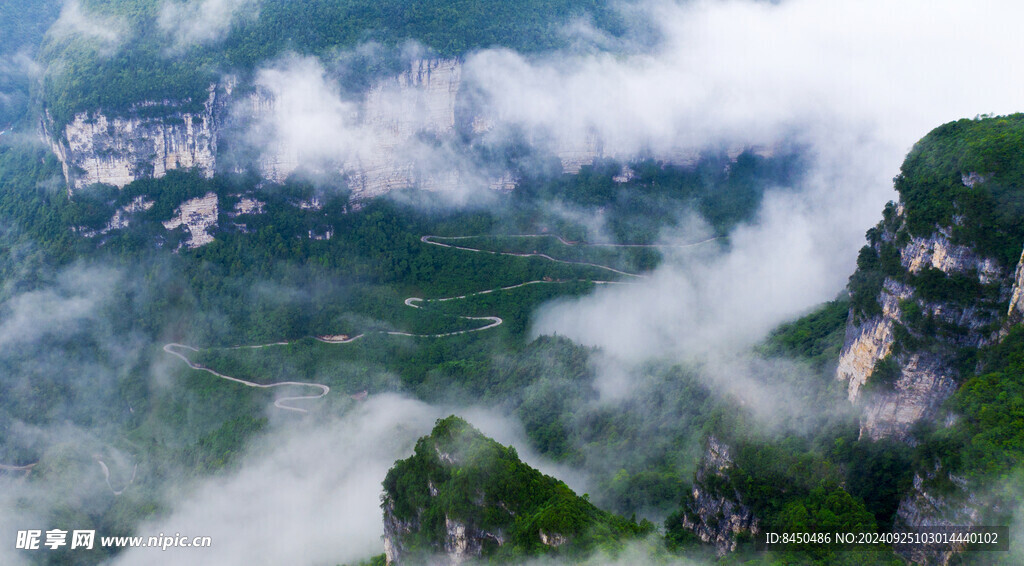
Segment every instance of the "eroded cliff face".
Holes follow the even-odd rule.
[[[415,141],[422,136],[440,141],[448,141],[454,137],[456,126],[456,108],[462,83],[462,62],[456,59],[420,59],[412,61],[407,70],[396,76],[379,80],[366,91],[345,125],[349,131],[338,135],[360,137],[340,144],[334,156],[329,148],[297,147],[280,138],[262,146],[258,166],[264,178],[280,182],[304,165],[320,165],[336,168],[347,176],[349,185],[356,197],[372,197],[394,189],[406,188],[418,185],[427,188],[448,188],[456,179],[452,179],[448,171],[436,172],[425,169],[419,161]],[[269,89],[261,88],[251,93],[238,111],[246,119],[258,122],[269,120],[279,111],[277,99]],[[325,160],[337,160],[333,163],[317,163]]]
[[[101,112],[80,113],[55,136],[50,135],[46,123],[44,130],[53,150],[61,161],[70,192],[95,183],[102,183],[122,187],[140,178],[150,177],[159,178],[169,170],[194,168],[209,178],[215,173],[217,148],[217,124],[219,103],[216,85],[211,85],[202,112],[177,111],[183,103],[176,101],[146,101],[137,105],[124,117],[107,116]]]
[[[691,492],[688,496],[682,521],[684,527],[694,532],[703,542],[713,544],[720,556],[735,550],[737,543],[737,536],[744,533],[755,536],[759,531],[759,519],[755,517],[751,509],[743,504],[739,494],[724,487],[727,483],[727,476],[733,465],[729,446],[712,436],[707,439],[706,449],[695,477],[695,482]]]
[[[173,230],[183,227],[190,237],[182,244],[186,247],[192,249],[208,244],[214,240],[211,230],[216,226],[218,217],[218,199],[216,193],[210,192],[203,196],[184,201],[175,211],[175,216],[168,220],[163,222],[163,226],[168,230]]]
[[[1024,321],[1024,251],[1016,268],[1007,315],[1009,324],[1016,324]]]
[[[927,480],[935,479],[941,470],[923,475],[915,473],[912,492],[900,502],[894,521],[894,532],[916,532],[925,527],[959,527],[977,525],[982,521],[982,508],[984,504],[969,491],[966,480],[953,476],[947,476],[953,487],[942,494],[933,493],[933,489],[927,485]],[[926,547],[912,545],[908,547],[901,547],[898,551],[904,558],[916,564],[947,565],[955,555],[953,551],[944,549],[940,550]]]
[[[851,312],[835,378],[847,382],[850,402],[862,402],[861,436],[876,439],[889,437],[905,438],[913,424],[934,414],[940,404],[956,390],[959,377],[956,360],[960,349],[985,346],[998,339],[997,324],[1002,314],[997,302],[940,300],[925,297],[917,286],[924,285],[920,276],[927,270],[939,270],[942,274],[976,281],[979,286],[999,287],[1003,297],[1010,286],[1006,277],[1007,269],[992,258],[984,257],[968,246],[952,243],[951,227],[937,226],[929,237],[911,237],[905,234],[905,213],[901,204],[895,208],[893,216],[882,224],[872,247],[880,257],[889,252],[899,262],[895,273],[887,273],[877,297],[881,313],[867,318]],[[883,377],[872,374],[883,359],[895,363],[895,374],[888,377],[890,383],[878,383]],[[863,394],[870,379],[876,379],[868,395]],[[966,181],[981,182],[971,177]]]
[[[328,124],[335,130],[319,133],[320,139],[285,131],[293,105],[309,104],[308,100],[281,100],[273,87],[265,84],[241,85],[231,75],[210,86],[202,111],[184,111],[191,101],[142,101],[123,116],[114,116],[99,109],[77,115],[61,132],[52,132],[52,124],[44,120],[43,132],[62,164],[71,192],[97,182],[122,187],[140,178],[163,176],[169,170],[195,168],[208,178],[219,170],[241,171],[253,165],[265,179],[280,183],[298,170],[343,174],[356,199],[372,198],[392,190],[416,187],[428,190],[447,191],[485,187],[495,190],[511,190],[517,179],[501,164],[480,164],[470,146],[493,134],[502,117],[489,114],[488,105],[465,80],[461,59],[414,59],[402,73],[377,80],[359,97],[342,101],[340,122]],[[558,156],[565,172],[575,173],[598,158],[629,159],[607,149],[596,132],[530,140]],[[655,157],[679,165],[693,165],[701,154],[692,148],[682,148]],[[771,156],[772,148],[753,148],[758,155]],[[220,146],[234,147],[230,154],[218,155]],[[730,148],[729,155],[735,158],[744,148]]]
[[[385,552],[387,564],[399,565],[408,563],[425,564],[432,566],[456,566],[479,558],[483,555],[485,543],[500,547],[505,543],[507,538],[505,533],[499,529],[487,530],[473,523],[444,514],[444,535],[432,545],[432,552],[425,555],[422,548],[412,551],[405,542],[410,535],[422,528],[420,516],[412,520],[402,520],[395,515],[395,502],[386,495],[382,507],[384,511],[384,530]],[[435,445],[434,449],[438,460],[448,466],[457,466],[462,463],[457,456]],[[438,497],[439,491],[430,479],[426,479],[427,491],[432,499]],[[483,493],[477,493],[473,504],[480,506],[484,505]],[[564,542],[565,538],[558,534],[552,534],[552,542],[560,541]]]
[[[72,229],[82,236],[89,238],[104,235],[114,230],[124,229],[130,225],[132,217],[137,213],[149,210],[155,205],[154,201],[150,200],[143,196],[138,196],[129,203],[117,209],[104,228],[97,230],[90,230],[78,227]]]
[[[891,351],[894,340],[894,323],[898,318],[898,299],[887,291],[890,282],[888,279],[883,286],[883,291],[879,298],[884,313],[859,323],[847,323],[844,346],[838,363],[837,378],[848,382],[848,398],[855,402],[861,389],[872,372],[877,362],[887,356]]]

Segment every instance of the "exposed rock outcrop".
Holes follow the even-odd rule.
[[[263,177],[280,182],[304,165],[313,165],[335,168],[346,175],[348,184],[356,198],[370,198],[391,190],[418,186],[428,189],[446,189],[458,186],[460,179],[459,173],[447,167],[437,170],[421,160],[422,148],[415,143],[424,138],[433,139],[438,143],[453,142],[456,132],[456,109],[462,84],[462,62],[457,59],[419,59],[413,61],[407,70],[396,76],[378,80],[366,92],[351,117],[349,125],[353,131],[361,132],[358,142],[353,141],[335,155],[323,155],[318,147],[314,155],[303,155],[300,149],[278,139],[262,148],[258,167]],[[266,89],[258,89],[251,93],[238,113],[247,120],[264,121],[278,111],[274,94]]]
[[[898,319],[898,299],[886,290],[891,286],[884,284],[880,300],[883,313],[858,324],[851,322],[847,325],[845,343],[838,362],[837,378],[848,382],[848,396],[851,401],[856,400],[861,389],[872,372],[877,362],[890,354],[894,340],[894,324]]]
[[[685,528],[694,532],[703,542],[713,544],[720,556],[735,550],[737,543],[737,536],[743,533],[755,535],[759,532],[759,521],[750,508],[743,504],[740,495],[734,490],[724,487],[728,485],[727,477],[733,465],[729,446],[720,442],[716,437],[710,436],[706,442],[706,449],[695,477],[695,483],[684,505],[685,511],[682,521]]]
[[[516,180],[503,164],[480,165],[469,147],[491,132],[501,117],[487,115],[486,105],[465,82],[461,59],[416,59],[400,74],[376,80],[361,96],[343,103],[345,131],[314,144],[281,134],[275,121],[278,113],[292,102],[280,103],[270,87],[241,88],[236,78],[228,77],[210,87],[201,111],[188,100],[141,101],[124,114],[114,115],[101,109],[80,113],[59,132],[50,132],[52,124],[44,120],[43,130],[60,160],[71,192],[96,182],[122,187],[140,178],[161,177],[169,170],[194,168],[209,178],[218,170],[244,170],[253,164],[264,178],[280,183],[298,170],[343,174],[356,199],[370,198],[397,189],[417,187],[429,190],[450,190],[473,186],[507,191],[515,186]],[[556,154],[566,172],[575,173],[599,157],[630,158],[607,151],[597,132],[585,135],[532,140]],[[692,148],[682,148],[656,157],[680,165],[695,164],[701,154]],[[248,148],[225,155],[217,154],[222,145]],[[756,154],[771,156],[772,148],[754,148]],[[729,148],[729,155],[735,158],[744,148]],[[230,138],[231,144],[220,144],[221,138]]]
[[[254,198],[242,196],[235,205],[231,214],[233,216],[252,214],[263,214],[265,203]]]
[[[80,229],[75,230],[82,236],[91,238],[99,235],[103,235],[113,230],[123,229],[129,226],[133,214],[151,209],[155,203],[143,196],[138,196],[129,203],[117,209],[105,227],[97,231]]]
[[[945,357],[927,352],[916,352],[897,357],[901,371],[892,391],[881,392],[875,395],[865,407],[861,422],[862,435],[875,439],[891,437],[902,438],[908,434],[911,426],[923,418],[934,415],[941,403],[956,391],[958,375]]]
[[[216,193],[210,192],[203,196],[184,201],[175,211],[175,217],[162,223],[167,230],[172,230],[184,226],[190,237],[182,244],[188,248],[192,249],[211,243],[214,239],[209,230],[217,225],[218,213],[218,199]]]
[[[966,347],[977,348],[991,343],[999,337],[992,325],[1002,314],[994,303],[926,300],[914,286],[925,269],[937,270],[948,276],[975,278],[979,285],[1003,285],[1005,269],[995,260],[981,255],[969,246],[952,243],[951,227],[938,226],[928,238],[906,235],[904,206],[900,205],[890,210],[871,246],[879,257],[894,253],[899,265],[895,273],[886,273],[877,298],[881,313],[864,319],[851,312],[836,374],[837,379],[847,381],[849,400],[864,402],[861,435],[873,439],[889,437],[904,438],[914,423],[933,414],[940,404],[956,390],[959,377],[956,360],[959,350]],[[871,395],[862,395],[879,362],[890,357],[897,366],[897,375],[889,377],[891,383],[873,387]],[[914,327],[922,324],[930,325],[925,331]],[[953,332],[940,332],[940,327],[957,330]],[[908,318],[905,308],[916,312]]]
[[[968,490],[966,481],[953,476],[949,478],[953,484],[951,493],[933,494],[931,489],[926,485],[926,479],[934,479],[939,472],[933,472],[925,476],[916,473],[913,479],[913,490],[910,495],[901,500],[894,521],[894,532],[917,532],[926,528],[945,527],[960,527],[978,525],[982,518],[982,503]],[[904,558],[916,564],[947,565],[956,554],[953,550],[944,548],[939,549],[918,545],[908,545],[897,550]]]
[[[102,183],[122,187],[142,177],[162,177],[169,170],[194,168],[209,178],[215,173],[217,149],[217,122],[220,105],[216,85],[211,85],[201,112],[180,111],[180,106],[191,101],[147,101],[139,103],[124,116],[109,116],[98,110],[90,113],[80,113],[55,136],[47,134],[48,141],[61,162],[70,192],[95,183]],[[44,124],[44,132],[49,130],[48,124]]]
[[[965,274],[972,270],[976,271],[980,282],[987,285],[1001,277],[1002,271],[996,260],[980,256],[967,246],[953,244],[950,240],[950,228],[940,227],[929,238],[911,237],[909,242],[900,249],[902,263],[910,273],[918,274],[924,266],[929,265],[948,274],[960,273]]]
[[[1020,260],[1015,270],[1014,282],[1013,282],[1007,315],[1009,324],[1016,324],[1024,320],[1024,253],[1023,251]]]

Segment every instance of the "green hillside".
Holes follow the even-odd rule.
[[[653,533],[654,525],[645,521],[639,524],[600,510],[583,497],[577,495],[561,481],[545,475],[521,461],[513,448],[504,446],[485,436],[461,418],[451,416],[437,422],[431,434],[418,440],[412,457],[396,462],[384,481],[383,507],[388,521],[414,525],[411,532],[387,533],[412,556],[444,551],[443,537],[450,522],[464,523],[470,533],[479,532],[482,539],[482,556],[505,560],[522,560],[527,556],[546,553],[577,555],[600,549],[611,552],[621,548],[625,540]]]

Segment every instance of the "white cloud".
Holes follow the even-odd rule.
[[[8,348],[34,343],[45,338],[70,336],[97,322],[101,314],[100,309],[112,300],[110,289],[122,279],[119,272],[102,268],[89,268],[78,266],[63,271],[54,284],[34,291],[18,294],[0,304],[0,352]]]
[[[83,10],[80,0],[66,0],[57,20],[50,29],[50,33],[60,36],[67,35],[79,35],[100,41],[105,49],[112,49],[121,43],[127,26],[123,18],[105,16]]]
[[[460,68],[451,62],[437,62],[429,69],[421,68],[418,60],[401,76],[377,80],[367,92],[356,95],[345,93],[317,58],[288,55],[258,71],[255,81],[259,94],[240,102],[236,107],[237,114],[252,121],[244,136],[262,155],[262,172],[278,181],[297,171],[350,174],[349,185],[359,194],[373,196],[391,189],[415,186],[449,189],[447,196],[459,200],[500,177],[479,166],[455,138],[455,107],[449,90],[459,88]]]
[[[160,28],[171,35],[178,49],[197,44],[211,43],[222,40],[227,35],[235,21],[240,18],[258,17],[258,0],[188,0],[184,2],[170,0],[162,6],[158,19]]]
[[[890,183],[911,144],[942,122],[984,113],[1009,113],[1019,109],[1024,78],[1005,55],[1024,52],[1024,39],[1011,28],[1024,14],[1024,6],[1013,2],[912,2],[794,0],[773,3],[729,1],[649,4],[666,40],[656,53],[620,59],[611,55],[534,61],[506,51],[485,51],[467,62],[467,75],[480,84],[505,121],[575,139],[595,131],[610,153],[630,154],[645,149],[666,155],[689,146],[749,144],[770,146],[794,142],[810,149],[814,165],[800,190],[770,191],[756,220],[732,233],[728,252],[703,265],[671,260],[637,285],[602,288],[589,297],[557,303],[539,312],[534,331],[561,334],[632,360],[661,355],[699,356],[715,351],[745,349],[772,327],[835,295],[845,283],[866,229],[878,222],[883,203],[894,196]]]
[[[479,409],[449,410],[395,395],[378,395],[334,421],[305,423],[283,427],[258,440],[258,444],[236,471],[208,480],[189,493],[176,496],[172,515],[140,526],[136,532],[142,536],[157,536],[161,533],[212,537],[212,548],[192,549],[172,548],[163,553],[148,549],[128,550],[113,562],[119,566],[138,564],[207,564],[221,566],[255,564],[333,564],[354,562],[383,552],[380,498],[384,476],[396,460],[410,456],[416,439],[430,433],[435,420],[453,413],[463,415],[470,423],[503,442],[515,442],[521,455],[529,453],[516,428],[506,419]]]

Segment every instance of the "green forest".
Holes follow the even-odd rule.
[[[171,366],[178,387],[152,391],[145,369],[169,357],[159,346],[170,341],[192,345],[191,362],[254,383],[273,383],[284,378],[329,385],[340,397],[304,405],[319,415],[353,408],[359,395],[401,391],[431,402],[450,403],[470,399],[517,416],[532,447],[550,460],[589,470],[592,489],[584,500],[550,477],[554,508],[525,500],[531,533],[535,523],[576,533],[579,553],[620,548],[621,536],[649,536],[653,528],[620,517],[655,517],[664,533],[663,551],[701,559],[710,552],[681,523],[696,518],[691,494],[704,445],[711,437],[732,446],[733,466],[725,476],[704,476],[700,488],[739,500],[773,529],[891,530],[899,501],[909,488],[913,472],[937,463],[981,485],[1014,474],[1019,456],[1019,328],[1000,345],[978,353],[979,367],[946,404],[961,417],[953,427],[919,430],[917,446],[858,438],[854,407],[817,414],[794,413],[768,432],[735,401],[707,387],[698,365],[650,363],[625,407],[596,404],[594,350],[556,336],[529,337],[531,313],[548,299],[590,293],[601,280],[625,284],[663,261],[659,248],[606,248],[582,226],[548,212],[553,201],[603,209],[614,242],[648,245],[678,217],[644,214],[644,210],[693,207],[710,223],[708,252],[728,250],[730,228],[751,218],[765,189],[800,178],[799,158],[741,155],[724,173],[722,157],[709,156],[690,170],[647,161],[631,164],[636,173],[628,183],[610,185],[622,164],[600,162],[572,175],[528,179],[496,207],[424,209],[384,197],[350,213],[348,192],[300,182],[270,187],[243,175],[206,179],[187,171],[135,182],[121,190],[97,185],[68,198],[54,157],[32,146],[7,145],[0,149],[0,213],[4,217],[3,299],[54,286],[77,293],[67,274],[102,267],[116,300],[102,304],[100,331],[71,327],[49,336],[51,355],[41,364],[35,351],[3,356],[5,370],[24,379],[0,384],[4,425],[67,419],[85,426],[98,426],[114,445],[131,449],[147,467],[131,497],[82,520],[112,533],[130,533],[139,520],[161,512],[157,485],[168,474],[198,477],[228,471],[249,442],[267,430],[269,393],[224,383],[182,363]],[[800,390],[805,406],[844,407],[846,390],[832,378],[849,313],[867,315],[879,282],[865,293],[858,281],[899,274],[868,246],[847,294],[772,332],[751,354],[763,360],[795,360],[795,368],[765,375]],[[160,227],[181,201],[214,192],[222,210],[215,242],[194,250],[178,248],[186,235]],[[420,474],[443,473],[420,449],[386,478],[384,486],[411,506],[422,500]],[[45,446],[14,441],[0,446],[4,462],[40,462],[41,479],[74,473],[74,467],[57,467]],[[154,199],[153,207],[134,214],[131,227],[87,239],[70,230],[101,229],[115,209],[140,196]],[[939,280],[928,296],[967,301],[986,298],[987,290]],[[854,560],[843,553],[809,548],[776,555],[778,559],[829,563]],[[521,472],[472,472],[499,490],[519,485],[537,472],[523,467]],[[103,412],[81,402],[81,378],[103,379]],[[511,559],[546,549],[525,535],[516,545],[495,552],[494,559]],[[482,521],[499,520],[465,506],[464,478],[452,483],[450,504]],[[228,217],[241,193],[265,202],[265,213]],[[514,451],[467,433],[517,471]],[[110,342],[129,340],[142,345],[140,358],[126,361]],[[892,552],[881,546],[849,563],[891,563]],[[736,561],[763,557],[752,538],[740,538]],[[293,203],[317,195],[324,204],[320,210],[296,208]],[[363,336],[349,343],[333,344],[315,338],[324,335]],[[422,241],[427,234],[432,240],[495,253],[471,253]],[[474,333],[487,322],[469,317],[501,317],[495,329]],[[307,233],[333,231],[330,240],[311,240]],[[615,468],[588,466],[611,459],[621,463]],[[442,422],[462,431],[468,424],[452,419]],[[417,336],[468,331],[441,339]],[[480,295],[474,292],[537,283]],[[157,463],[171,461],[174,469],[161,471]],[[411,297],[422,299],[414,309],[404,302]],[[278,343],[263,349],[234,347]],[[431,438],[448,435],[443,425]]]
[[[226,71],[244,75],[286,53],[317,55],[329,61],[341,51],[364,45],[379,45],[381,56],[356,57],[344,80],[354,88],[366,84],[366,78],[397,69],[403,49],[414,42],[438,57],[458,57],[482,48],[503,47],[526,53],[547,51],[567,45],[560,29],[575,18],[584,18],[611,34],[622,33],[624,24],[605,2],[590,0],[443,1],[439,0],[312,0],[295,3],[287,0],[259,0],[241,11],[231,24],[223,40],[215,45],[193,45],[173,50],[174,39],[158,25],[161,3],[150,0],[88,0],[81,2],[83,11],[125,22],[126,30],[114,54],[102,40],[80,35],[49,35],[41,49],[41,58],[48,66],[43,86],[43,104],[60,132],[76,113],[100,110],[113,114],[127,112],[140,100],[177,100],[184,112],[202,107],[209,85]]]
[[[428,405],[443,414],[378,481],[384,517],[412,527],[398,538],[416,559],[440,552],[451,520],[482,534],[482,562],[625,560],[640,555],[657,563],[774,564],[904,564],[907,554],[887,543],[850,550],[813,544],[765,550],[758,535],[767,531],[891,533],[906,528],[915,504],[979,524],[1012,525],[1019,521],[1024,438],[1024,310],[1015,311],[1024,224],[1024,113],[956,120],[935,128],[911,148],[893,182],[898,200],[884,205],[879,223],[868,230],[845,289],[767,332],[759,342],[727,357],[661,355],[623,365],[602,349],[536,330],[545,308],[655,279],[662,267],[683,271],[729,257],[737,229],[757,222],[766,198],[792,195],[811,177],[813,150],[793,145],[762,152],[709,148],[687,165],[646,157],[597,160],[568,175],[559,159],[509,135],[498,150],[466,142],[467,157],[508,167],[516,187],[457,205],[414,187],[360,200],[339,175],[274,181],[225,165],[209,178],[196,169],[174,169],[118,187],[100,183],[70,191],[51,139],[80,112],[154,116],[201,109],[212,83],[229,74],[246,86],[261,67],[289,54],[318,57],[331,77],[355,94],[418,57],[464,58],[484,48],[506,48],[530,58],[592,49],[585,41],[638,42],[628,9],[597,0],[331,0],[243,2],[214,40],[183,43],[161,21],[162,10],[185,6],[180,0],[29,0],[0,4],[0,502],[19,517],[116,536],[134,534],[175,512],[176,498],[207,482],[228,482],[273,434],[302,427],[325,429],[388,395]],[[875,440],[863,431],[879,401],[922,384],[907,359],[935,361],[945,392],[908,431]],[[892,323],[868,338],[883,343],[857,396],[837,377],[843,347],[880,320]],[[166,229],[185,201],[211,195],[218,205],[211,243],[191,249],[188,228]],[[88,551],[52,550],[29,557],[39,564],[91,564],[116,559],[117,549],[98,547]],[[948,261],[987,266],[958,271],[930,258],[911,270],[906,249],[946,238]],[[523,455],[474,428],[473,413],[507,417]],[[952,564],[1015,564],[1018,553],[955,554]],[[101,23],[100,31],[85,32],[64,20],[81,16]],[[785,399],[762,399],[722,386],[724,381]],[[608,395],[608,379],[628,378],[628,393]],[[571,26],[589,28],[593,38],[570,37]],[[256,210],[240,212],[242,202],[260,202]],[[555,478],[547,466],[579,477]],[[381,564],[380,548],[364,564]]]

